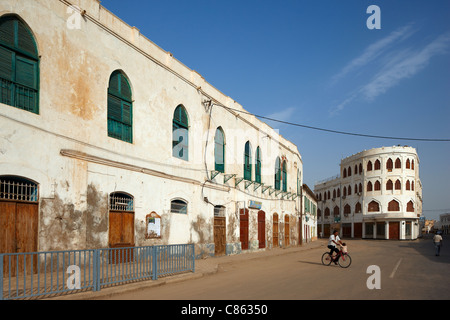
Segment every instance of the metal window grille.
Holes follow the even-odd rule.
[[[179,200],[173,200],[171,203],[171,212],[176,213],[188,214],[187,213],[187,203],[183,201]]]
[[[0,179],[0,199],[5,200],[23,201],[34,202],[38,202],[38,188],[37,184],[30,182],[26,181],[22,181],[11,179]]]
[[[110,210],[117,211],[128,211],[133,212],[134,210],[134,202],[132,197],[125,194],[118,193],[116,194],[111,194],[110,197]]]

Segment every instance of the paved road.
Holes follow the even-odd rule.
[[[320,248],[259,259],[246,260],[222,264],[216,274],[197,279],[115,295],[108,299],[135,300],[279,300],[322,299],[365,300],[420,299],[428,300],[435,299],[450,299],[450,273],[448,272],[450,264],[450,239],[445,239],[440,257],[435,256],[431,239],[427,238],[417,241],[347,240],[350,255],[354,258],[352,264],[347,270],[334,265],[322,266],[320,259],[324,249]],[[366,280],[374,274],[366,272],[371,264],[379,267],[381,278],[380,289],[368,289]]]

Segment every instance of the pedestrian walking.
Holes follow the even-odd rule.
[[[438,256],[440,255],[440,249],[442,245],[443,240],[442,237],[439,232],[433,237],[433,240],[435,248],[435,255]]]

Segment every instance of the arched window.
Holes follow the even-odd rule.
[[[389,179],[386,184],[386,190],[393,190],[393,184],[392,180]]]
[[[188,156],[189,124],[187,111],[183,105],[178,105],[174,111],[173,122],[173,128],[172,151],[172,155],[177,158],[188,161],[189,157]]]
[[[259,145],[256,150],[255,160],[255,180],[257,183],[261,183],[261,151]]]
[[[411,160],[407,159],[406,164],[406,169],[410,169],[411,163],[410,165],[410,161]]]
[[[214,140],[215,144],[214,154],[215,162],[215,170],[224,173],[225,171],[225,138],[223,130],[221,127],[217,127]]]
[[[334,189],[333,192],[333,198],[336,198],[336,189]]]
[[[357,202],[355,206],[355,213],[361,213],[362,211],[362,207],[360,202]]]
[[[347,195],[347,189],[344,185],[343,193],[343,197],[346,197]]]
[[[327,198],[330,199],[331,199],[330,195],[330,191],[328,191],[327,194]]]
[[[119,211],[134,212],[134,200],[133,196],[123,192],[114,192],[110,194],[110,199],[109,203],[110,207],[110,210],[115,211]]]
[[[373,191],[373,187],[372,182],[369,181],[367,184],[367,192],[369,192]]]
[[[395,167],[396,169],[401,168],[401,161],[398,157],[395,162]]]
[[[281,186],[280,187],[281,175],[281,162],[279,157],[277,157],[275,163],[275,169],[274,182],[275,188],[276,190],[280,190]]]
[[[401,183],[399,179],[397,179],[395,183],[395,190],[401,190]]]
[[[352,173],[351,167],[348,167],[348,169],[347,173],[349,177],[353,174]]]
[[[380,210],[379,203],[373,200],[374,201],[371,201],[368,205],[368,212],[379,212]]]
[[[414,160],[412,160],[411,165],[411,169],[414,170]]]
[[[414,212],[414,203],[411,201],[410,200],[407,204],[407,210],[405,211],[410,212]]]
[[[414,181],[412,181],[411,184],[411,190],[414,191]]]
[[[335,206],[333,212],[334,216],[336,217],[340,215],[340,211],[338,206]]]
[[[386,168],[388,171],[393,169],[393,162],[391,158],[389,158],[386,163]]]
[[[324,215],[326,217],[330,216],[330,210],[327,206],[327,208],[325,208],[325,212]]]
[[[282,164],[282,175],[283,173],[282,180],[283,180],[282,187],[283,185],[282,191],[287,192],[287,163],[285,159]]]
[[[338,188],[337,191],[337,196],[339,199],[341,195],[340,194],[340,188]]]
[[[410,182],[411,181],[407,180],[406,184],[406,188],[405,186],[406,190],[408,190],[409,192],[410,188]]]
[[[362,193],[362,183],[360,183],[359,186],[359,193]]]
[[[363,168],[362,170],[362,165],[360,162],[359,167],[359,174],[362,174]]]
[[[347,215],[351,213],[351,208],[349,204],[346,204],[344,207],[344,214]]]
[[[37,183],[25,178],[14,176],[0,176],[0,200],[24,201],[29,202],[38,202],[39,198],[38,187]]]
[[[396,200],[393,200],[388,203],[388,211],[400,211],[399,201],[398,203]]]
[[[356,164],[354,168],[354,173],[355,175],[358,174],[358,167]]]
[[[108,90],[107,113],[108,135],[110,137],[131,143],[133,142],[132,127],[132,97],[131,88],[127,78],[122,71],[117,70],[112,73],[109,82]]]
[[[30,30],[26,24],[15,15],[7,15],[0,18],[0,102],[14,107],[38,114],[39,110],[39,57],[35,40]]]
[[[345,167],[343,170],[343,178],[346,178],[347,176],[347,170]]]
[[[348,186],[348,195],[350,196],[352,194],[352,190],[351,186]]]
[[[183,200],[179,199],[176,199],[171,201],[171,212],[174,213],[187,214],[187,202]]]
[[[380,191],[381,189],[381,185],[380,181],[377,180],[375,183],[374,188],[375,191]]]
[[[381,166],[381,164],[380,160],[376,159],[378,160],[375,161],[374,170],[380,170]]]
[[[251,146],[249,141],[247,141],[245,145],[244,156],[244,179],[247,180],[251,181],[252,179],[252,170],[251,166],[252,162],[251,151]]]
[[[372,162],[370,161],[368,161],[367,166],[367,171],[372,171]]]

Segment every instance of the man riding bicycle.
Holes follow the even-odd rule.
[[[338,235],[338,231],[336,230],[334,230],[332,235],[329,238],[328,247],[330,250],[330,257],[331,257],[333,262],[337,263],[333,258],[333,252],[336,252],[336,257],[339,253],[339,250],[336,246],[339,244],[343,245],[342,244],[342,242]]]

